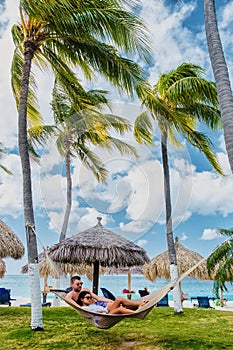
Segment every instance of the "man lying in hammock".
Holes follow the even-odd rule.
[[[92,292],[87,288],[82,288],[83,282],[81,281],[81,277],[77,275],[76,275],[71,278],[71,284],[72,290],[65,296],[65,300],[69,303],[75,306],[77,306],[77,302],[79,295],[81,291],[88,291],[92,298],[93,298],[98,302],[101,304],[102,302],[104,306],[105,305],[103,302],[107,303],[113,301],[104,297],[99,296]]]
[[[71,284],[72,290],[65,296],[65,300],[69,303],[75,306],[77,306],[79,296],[81,292],[81,291],[85,291],[89,293],[89,294],[94,300],[95,305],[98,305],[102,307],[109,307],[112,303],[113,305],[113,301],[107,298],[99,296],[92,292],[87,288],[82,288],[83,282],[81,281],[81,277],[76,275],[71,278]],[[123,298],[117,298],[118,300],[121,299],[121,301],[122,305],[128,308],[133,308],[138,309],[138,307],[142,305],[141,301],[139,302],[130,300]]]
[[[100,305],[97,305],[92,297],[88,291],[81,291],[78,297],[77,304],[86,309],[90,311],[108,314],[131,314],[135,312],[135,310],[129,309],[126,307],[133,307],[137,309],[144,305],[147,301],[138,302],[129,300],[119,297],[115,299],[115,301],[108,302],[105,307]]]

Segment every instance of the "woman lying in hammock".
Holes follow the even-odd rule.
[[[135,312],[135,310],[129,309],[127,308],[129,307],[133,307],[131,308],[137,309],[144,305],[148,301],[136,302],[138,301],[133,301],[118,297],[112,302],[105,303],[105,306],[98,305],[92,297],[88,291],[81,291],[78,297],[77,304],[86,309],[90,311],[109,314],[131,314]]]

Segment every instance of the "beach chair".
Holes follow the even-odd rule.
[[[144,290],[138,290],[138,292],[141,298],[142,297],[143,297],[150,294],[149,293],[148,291],[143,289]]]
[[[7,305],[11,306],[11,302],[12,300],[16,300],[17,299],[12,299],[10,295],[11,290],[10,289],[0,288],[0,304],[3,305]]]
[[[210,300],[208,296],[197,296],[198,305],[193,305],[201,308],[208,308],[212,309],[214,308],[210,306],[209,300]]]
[[[114,301],[116,298],[110,291],[105,288],[100,288],[105,298],[106,298],[110,299]]]
[[[166,295],[157,303],[157,307],[162,307],[169,306],[168,301],[168,294]]]

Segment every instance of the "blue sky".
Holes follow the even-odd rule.
[[[111,154],[95,149],[104,161],[109,171],[109,179],[106,186],[97,183],[92,176],[77,160],[73,164],[73,200],[71,217],[68,236],[75,234],[96,224],[96,216],[102,216],[105,227],[134,241],[144,247],[151,258],[167,249],[164,219],[163,179],[162,174],[159,135],[155,124],[156,148],[142,148],[137,146],[130,133],[126,135],[124,140],[137,147],[140,157],[135,159],[117,154]],[[194,250],[205,256],[224,239],[217,237],[216,228],[232,228],[233,210],[233,186],[222,133],[212,135],[217,156],[225,172],[225,178],[217,175],[198,151],[186,147],[179,149],[169,148],[172,193],[174,233],[187,248]],[[203,1],[181,1],[174,4],[170,1],[143,0],[141,13],[151,33],[152,47],[155,63],[149,70],[151,84],[155,83],[159,74],[175,68],[184,61],[197,64],[205,68],[209,79],[213,77],[207,52],[203,19]],[[0,139],[10,154],[1,159],[1,163],[8,167],[15,175],[10,176],[0,171],[0,201],[1,219],[9,225],[25,244],[25,237],[21,185],[22,181],[20,160],[17,151],[17,114],[10,86],[10,64],[14,48],[10,33],[11,25],[18,20],[17,8],[14,1],[7,0],[5,12],[0,14],[0,22],[9,24],[0,27],[0,49],[2,53],[0,69],[0,108],[1,112],[0,127]],[[38,250],[42,250],[41,245],[48,246],[58,241],[65,203],[65,181],[62,160],[52,142],[43,149],[40,166],[32,162],[33,186],[36,228],[38,236]],[[231,80],[233,75],[232,34],[233,1],[216,1],[220,32],[226,54]],[[85,84],[87,88],[102,88],[111,91],[112,108],[113,112],[126,118],[133,122],[135,117],[140,111],[140,105],[135,101],[130,103],[125,96],[120,99],[118,94],[104,79],[100,78],[90,85]],[[42,113],[46,122],[51,123],[50,99],[53,82],[51,74],[46,75],[37,71],[38,95]],[[27,254],[19,261],[6,259],[7,273],[19,273],[21,266],[27,262]]]

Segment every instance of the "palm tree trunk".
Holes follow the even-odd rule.
[[[168,161],[167,142],[167,132],[165,131],[161,133],[162,137],[161,143],[162,155],[162,159],[164,175],[164,189],[166,209],[166,234],[167,238],[168,250],[170,265],[170,272],[171,280],[178,279],[178,271],[176,253],[173,235],[172,218],[171,198],[170,187],[170,182],[169,165]],[[181,295],[179,285],[177,285],[173,290],[174,312],[179,313],[183,312],[182,308]]]
[[[217,24],[217,21],[215,9],[215,0],[204,0],[204,5],[205,25],[207,41],[210,59],[216,83],[217,88],[220,107],[225,143],[229,161],[232,173],[233,173],[233,106],[233,100],[230,81],[229,76],[228,68],[225,59]]]
[[[72,181],[70,167],[71,162],[70,159],[70,149],[69,145],[67,145],[66,156],[65,154],[66,174],[67,187],[66,196],[67,200],[66,201],[66,208],[61,232],[59,242],[60,242],[66,238],[68,224],[71,210],[72,196]],[[60,276],[56,276],[58,277],[55,277],[55,288],[58,289],[60,288]],[[55,295],[54,297],[53,306],[60,306],[60,299]],[[60,272],[60,263],[57,263],[58,269]]]
[[[223,291],[223,290],[220,286],[220,306],[223,307],[224,305]]]
[[[71,162],[70,161],[70,152],[69,147],[68,147],[65,158],[66,170],[67,191],[66,194],[66,208],[64,217],[63,222],[62,228],[60,236],[60,242],[66,238],[68,224],[71,210],[72,196],[72,181],[70,167]]]
[[[22,169],[23,181],[23,193],[24,213],[24,217],[26,229],[26,236],[28,256],[28,261],[29,281],[31,297],[31,330],[43,330],[42,310],[40,282],[38,258],[37,242],[36,238],[34,218],[32,192],[31,171],[27,139],[27,104],[29,81],[31,66],[34,50],[31,42],[27,41],[26,40],[24,48],[24,62],[20,92],[20,96],[18,118],[18,143]]]

